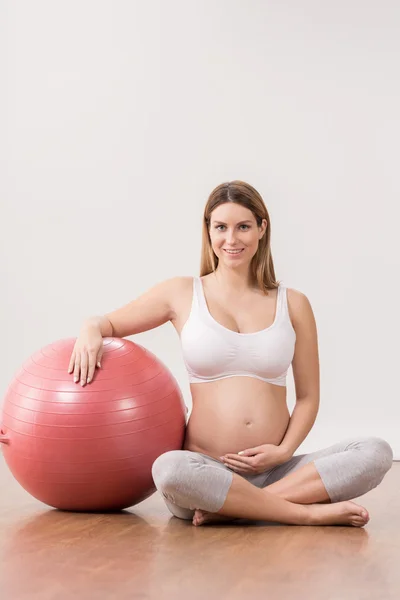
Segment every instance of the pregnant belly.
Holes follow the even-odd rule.
[[[200,452],[216,458],[228,453],[237,453],[242,450],[263,444],[272,444],[279,445],[284,436],[290,420],[290,415],[286,402],[286,387],[275,386],[254,378],[244,377],[233,377],[214,382],[191,385],[193,408],[187,425],[184,449]]]

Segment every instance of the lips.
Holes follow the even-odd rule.
[[[230,250],[226,249],[222,249],[228,254],[236,255],[241,253],[244,249],[244,248],[240,249],[232,249]]]

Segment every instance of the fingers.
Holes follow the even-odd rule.
[[[87,383],[89,384],[91,380],[92,381],[94,374],[96,366],[96,354],[92,351],[91,353],[89,353],[88,368]]]
[[[255,470],[252,466],[238,460],[224,458],[222,462],[227,466],[232,469],[236,471],[248,473],[255,473]]]
[[[74,382],[76,383],[80,380],[82,387],[93,380],[96,367],[101,368],[102,352],[96,358],[96,351],[89,352],[85,351],[79,352],[74,351],[71,356],[70,362],[68,368],[68,373],[73,373]]]
[[[101,368],[101,363],[104,351],[104,347],[102,346],[98,352],[97,359],[97,367],[100,368]]]
[[[243,466],[244,465],[250,466],[254,466],[255,458],[256,457],[251,457],[238,454],[233,454],[227,453],[222,457],[228,460],[231,460],[236,461]]]
[[[80,366],[81,374],[80,381],[82,386],[86,385],[88,373],[88,354],[84,351],[81,356],[81,368]]]
[[[80,371],[80,354],[75,353],[74,372],[74,381],[75,383],[79,381]]]
[[[70,360],[68,369],[68,373],[72,373],[73,369],[74,369],[75,361],[75,352],[72,352]]]
[[[231,465],[225,463],[228,468],[239,474],[256,474],[254,471],[246,468],[238,467]]]

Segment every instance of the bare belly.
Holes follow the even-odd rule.
[[[248,377],[233,377],[207,383],[191,384],[193,407],[187,426],[183,449],[204,453],[217,459],[227,453],[237,453],[242,450],[263,444],[280,444],[288,427],[290,415],[286,402],[286,388],[269,384],[257,379]]]

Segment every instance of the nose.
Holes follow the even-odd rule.
[[[233,230],[228,230],[226,234],[226,243],[231,244],[229,245],[234,245],[236,241],[236,232]]]

